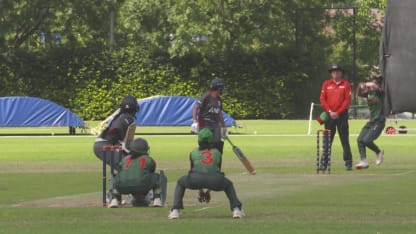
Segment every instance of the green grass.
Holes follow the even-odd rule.
[[[414,233],[416,225],[416,189],[414,185],[416,178],[416,159],[414,153],[414,134],[388,136],[383,134],[376,142],[386,151],[386,161],[376,168],[374,155],[370,152],[368,156],[370,164],[369,170],[347,172],[343,167],[341,147],[337,135],[333,148],[333,175],[316,175],[314,169],[316,140],[314,135],[307,137],[307,120],[281,121],[257,120],[243,122],[243,128],[234,130],[230,137],[247,155],[256,167],[258,174],[254,176],[248,175],[239,161],[233,154],[230,146],[226,143],[223,161],[223,171],[233,181],[247,216],[240,220],[232,220],[227,200],[222,192],[213,192],[211,204],[199,204],[196,199],[197,192],[187,191],[184,199],[185,207],[179,220],[167,220],[168,208],[137,208],[105,209],[101,207],[101,163],[92,153],[93,136],[86,135],[68,136],[45,136],[50,129],[35,129],[45,135],[0,137],[1,154],[0,159],[0,233],[135,233],[139,232],[158,233],[387,233]],[[188,153],[196,143],[196,136],[187,134],[190,128],[158,128],[138,127],[136,136],[143,136],[149,141],[152,156],[156,159],[158,169],[164,169],[168,177],[168,205],[172,204],[175,181],[188,170]],[[365,121],[353,119],[350,123],[350,139],[354,160],[358,162],[358,152],[355,140]],[[156,135],[149,133],[176,133],[180,135]],[[315,122],[312,129],[316,130],[319,126]],[[25,129],[29,133],[33,133],[34,129]],[[414,122],[406,122],[409,128]],[[0,129],[1,135],[5,129]]]

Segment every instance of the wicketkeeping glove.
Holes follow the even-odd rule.
[[[207,190],[205,193],[205,202],[208,203],[209,203],[211,199],[210,190]]]
[[[201,204],[202,202],[209,203],[211,199],[210,190],[207,190],[205,193],[202,188],[200,191],[199,189],[198,200]]]
[[[205,194],[203,190],[201,190],[203,189],[199,190],[198,198],[197,198],[200,203],[204,202],[205,200]]]

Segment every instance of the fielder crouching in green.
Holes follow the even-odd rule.
[[[150,190],[153,190],[153,207],[159,207],[163,206],[161,198],[161,189],[164,185],[161,183],[166,183],[166,178],[160,178],[165,176],[162,174],[155,173],[156,163],[154,159],[149,156],[149,150],[150,148],[146,140],[142,138],[137,138],[131,143],[129,155],[123,158],[120,164],[120,168],[117,174],[114,178],[114,189],[110,189],[111,198],[108,207],[111,208],[117,208],[121,200],[121,194],[132,194],[132,206],[148,206],[149,202],[146,197]]]
[[[193,149],[190,155],[190,170],[188,175],[182,176],[177,182],[175,190],[173,206],[168,217],[170,219],[175,219],[179,218],[179,209],[183,209],[183,197],[187,188],[192,190],[207,189],[215,191],[224,191],[229,200],[233,218],[242,218],[244,214],[241,203],[238,199],[232,182],[227,178],[224,175],[221,171],[221,160],[222,162],[221,154],[218,149],[213,148],[213,133],[207,128],[202,128],[198,134],[198,141],[199,147]]]

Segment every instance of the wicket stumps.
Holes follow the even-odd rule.
[[[110,159],[110,170],[111,176],[110,178],[114,176],[115,162],[115,157],[118,157],[118,162],[120,162],[122,158],[123,154],[122,153],[122,147],[118,145],[105,145],[104,147],[103,145],[102,170],[102,202],[104,207],[108,206],[107,205],[107,158],[109,155]]]
[[[317,149],[316,158],[316,172],[318,175],[321,170],[324,174],[327,171],[329,175],[331,172],[331,130],[327,129],[321,129],[317,131],[317,142],[316,151]],[[320,139],[322,139],[322,145],[320,145]]]

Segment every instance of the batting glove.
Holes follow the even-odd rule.
[[[125,143],[126,142],[122,142],[121,147],[122,145],[122,151],[126,153],[127,154],[131,153],[130,152],[130,151],[127,147]]]
[[[191,126],[191,132],[196,134],[197,133],[199,132],[199,125],[197,121],[195,119]]]
[[[221,130],[221,137],[225,139],[226,138],[228,137],[228,129],[226,127],[222,127]]]

